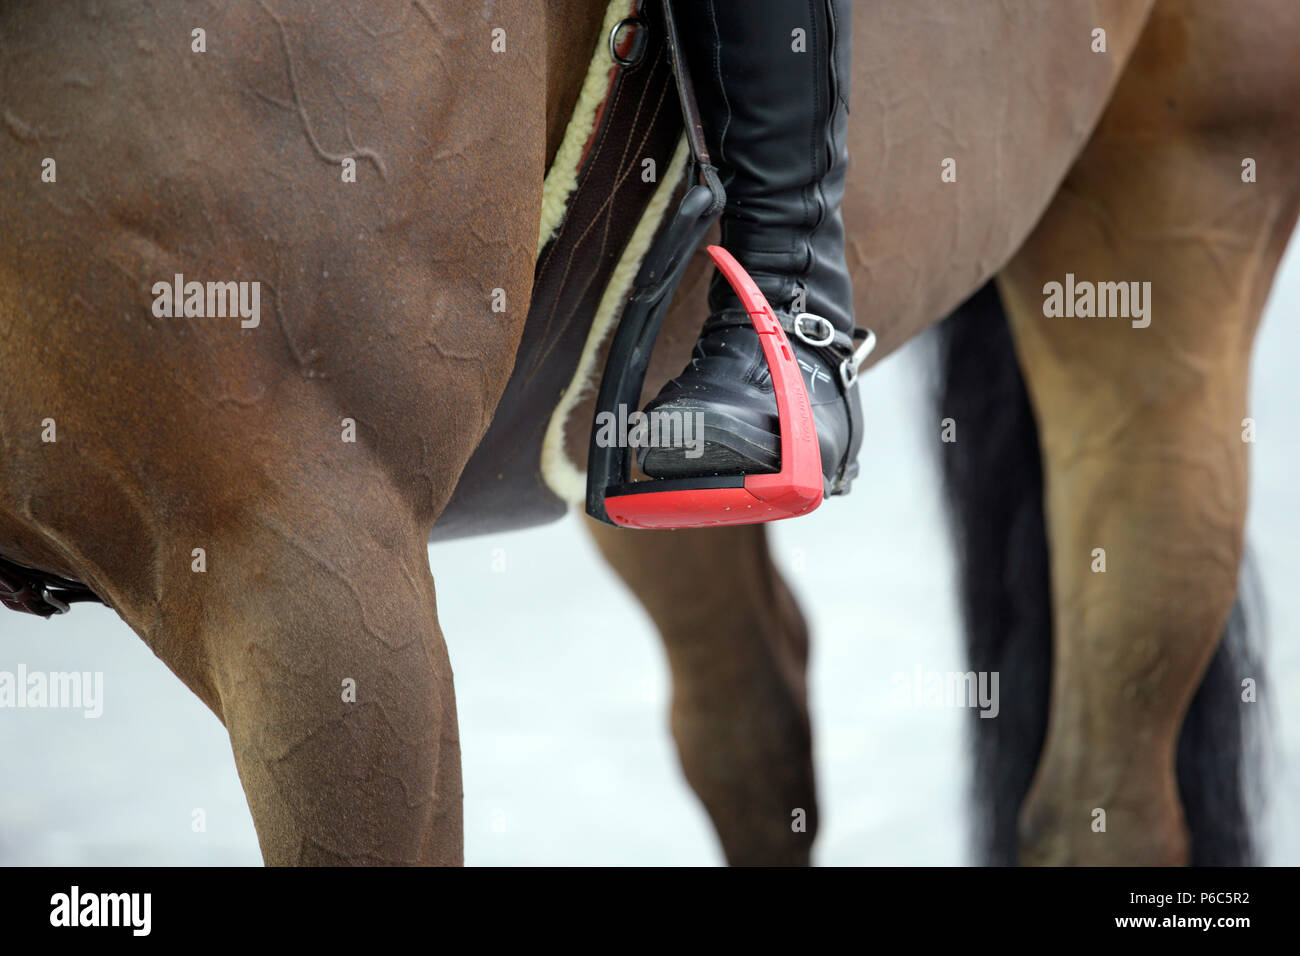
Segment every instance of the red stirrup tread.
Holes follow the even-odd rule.
[[[734,289],[758,334],[774,387],[779,420],[781,469],[777,473],[744,475],[743,484],[735,486],[738,476],[733,476],[729,486],[651,491],[663,481],[647,481],[648,490],[608,497],[604,503],[611,521],[621,526],[646,529],[666,529],[748,524],[782,519],[806,514],[818,508],[824,495],[820,453],[813,415],[796,357],[769,303],[743,267],[723,247],[712,245],[706,248],[715,265]]]

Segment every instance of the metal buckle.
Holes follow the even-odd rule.
[[[852,357],[844,359],[840,366],[841,380],[846,388],[850,388],[856,382],[860,368],[876,346],[877,338],[873,330],[867,329],[855,330],[855,339],[858,332],[863,332],[863,340],[854,351]]]
[[[43,589],[41,593],[41,599],[48,605],[53,608],[55,614],[63,614],[70,612],[70,605],[60,600],[52,594],[49,589]]]
[[[611,30],[608,39],[609,50],[612,58],[621,66],[626,68],[634,65],[640,61],[648,44],[647,23],[639,17],[633,16],[624,18],[617,22]],[[632,35],[632,45],[626,58],[619,55],[620,36],[625,28],[630,26],[636,30]]]
[[[796,337],[811,347],[823,347],[828,346],[834,341],[835,329],[832,323],[826,318],[811,313],[803,312],[795,315],[793,326]],[[803,330],[805,320],[820,323],[819,327],[824,333],[821,337],[815,338]]]

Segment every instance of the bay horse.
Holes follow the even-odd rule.
[[[544,175],[601,34],[607,4],[598,0],[468,4],[437,0],[331,4],[254,0],[220,6],[0,2],[3,230],[0,258],[0,556],[90,585],[226,726],[267,864],[460,863],[462,856],[461,774],[454,694],[425,547],[509,380],[529,301]],[[1252,334],[1300,208],[1298,10],[1286,0],[1023,0],[957,5],[940,0],[868,0],[856,7],[847,224],[858,314],[878,332],[877,362],[997,278],[952,327],[944,396],[960,434],[944,461],[962,496],[1011,527],[966,520],[961,543],[995,548],[1004,564],[968,578],[967,606],[987,635],[1004,626],[1043,645],[1019,686],[1004,733],[1012,739],[988,847],[996,860],[1030,863],[1187,863],[1243,856],[1242,841],[1223,838],[1196,852],[1191,804],[1176,778],[1179,732],[1236,601],[1246,500],[1246,392]],[[688,778],[707,805],[731,862],[807,862],[815,826],[793,831],[790,808],[815,808],[804,678],[807,631],[768,554],[762,526],[702,532],[595,532],[605,555],[643,601],[664,636],[674,676],[673,726]],[[1066,278],[1150,282],[1150,322],[1045,316],[1044,288]],[[260,319],[159,316],[150,291],[177,273],[202,281],[261,281]],[[667,321],[648,391],[680,369],[703,314],[704,263],[697,261]],[[1041,466],[1040,481],[998,487],[999,447],[1019,455],[1007,479]],[[579,456],[589,415],[570,418]],[[1007,570],[1037,553],[1043,560],[1019,578]],[[1006,641],[984,659],[1011,668]],[[1105,809],[1108,838],[1088,824]]]

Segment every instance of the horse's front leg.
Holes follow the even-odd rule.
[[[461,768],[452,675],[438,622],[422,524],[393,504],[397,498],[378,467],[349,463],[341,450],[330,475],[319,473],[230,516],[214,531],[187,531],[164,542],[161,549],[174,557],[161,579],[162,604],[152,621],[131,620],[151,646],[224,721],[267,864],[456,864],[462,861]],[[195,546],[204,549],[201,573],[190,556]]]
[[[1000,278],[1038,422],[1044,459],[1054,615],[1054,675],[1047,740],[1021,819],[1021,860],[1028,863],[1187,863],[1191,848],[1175,775],[1176,744],[1184,715],[1213,652],[1236,594],[1247,502],[1248,372],[1254,331],[1300,203],[1294,100],[1274,89],[1286,47],[1271,38],[1300,30],[1300,19],[1288,13],[1286,25],[1218,11],[1187,27],[1199,5],[1189,3],[1154,17],[1102,125],[1034,234]],[[1129,303],[1120,316],[1096,317],[1103,298],[1112,311],[1119,291],[1098,287],[1091,311],[1081,284],[1062,315],[1050,299],[1070,283],[1122,282]],[[1233,70],[1233,94],[1213,80]]]

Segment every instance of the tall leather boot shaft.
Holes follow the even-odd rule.
[[[721,224],[721,242],[752,275],[776,311],[809,312],[826,317],[840,332],[851,332],[853,324],[852,291],[844,260],[844,231],[841,212],[847,162],[848,85],[850,74],[851,3],[846,0],[690,0],[675,5],[714,161],[719,165],[728,200]],[[715,313],[739,306],[733,292],[717,272],[710,287],[710,307]]]

